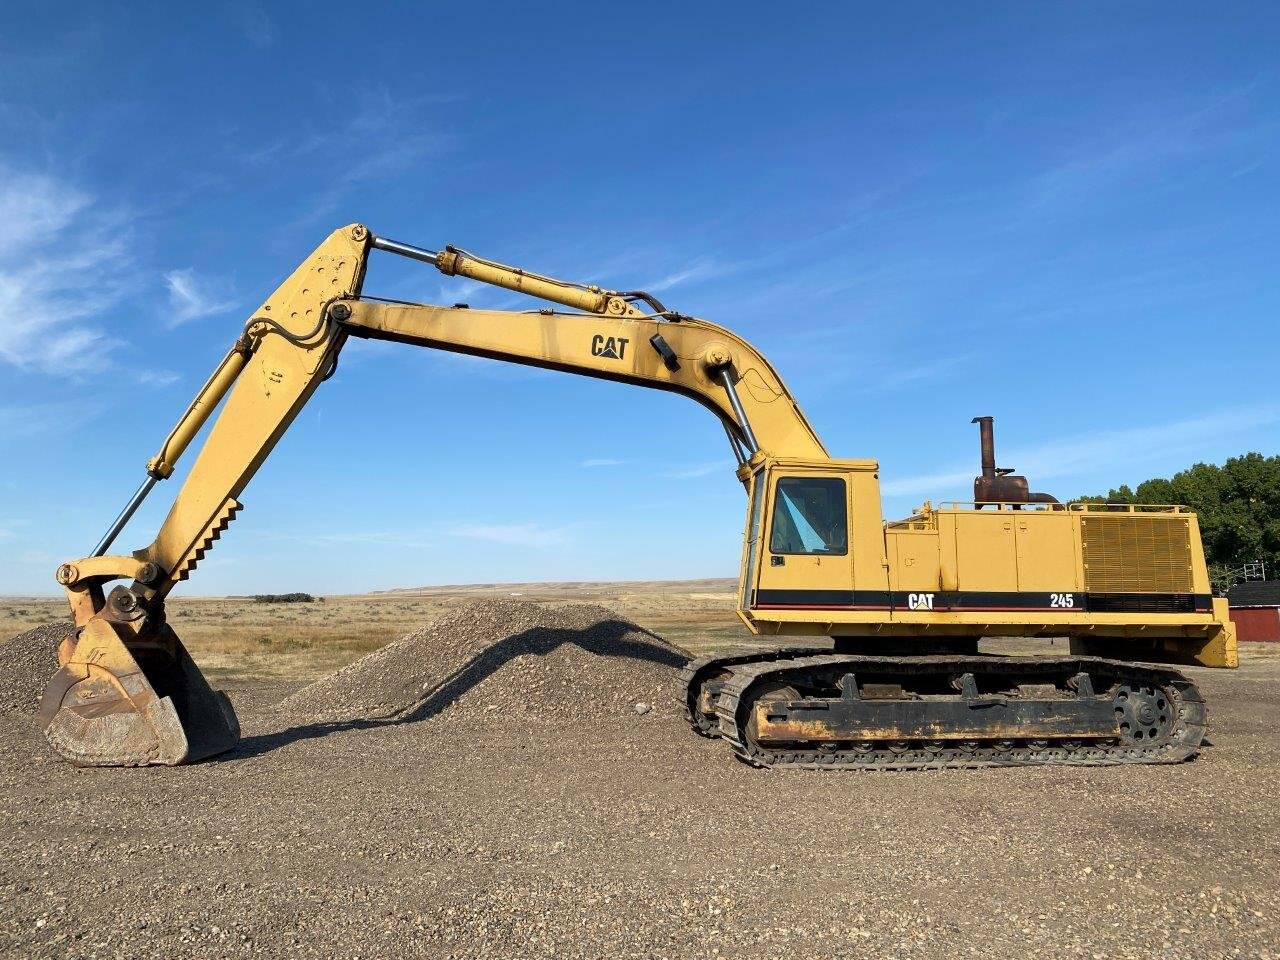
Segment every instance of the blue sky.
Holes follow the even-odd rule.
[[[87,553],[142,476],[144,464],[254,307],[332,228],[352,221],[433,250],[447,242],[559,277],[656,292],[672,307],[734,327],[774,360],[834,455],[878,457],[890,516],[928,499],[965,498],[977,463],[976,413],[996,415],[1000,459],[1059,497],[1100,490],[1249,450],[1277,453],[1280,415],[1276,385],[1280,188],[1279,14],[1273,5],[1123,4],[643,4],[475,4],[67,5],[7,4],[0,17],[0,431],[0,593],[52,593],[55,564]],[[476,581],[720,576],[736,574],[744,506],[721,428],[700,406],[671,395],[396,346],[355,344],[243,496],[246,509],[185,589],[189,593],[356,590]],[[513,300],[408,263],[372,267],[365,292],[448,303],[515,307]],[[147,544],[178,483],[162,484],[117,547]]]

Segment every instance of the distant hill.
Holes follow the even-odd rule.
[[[566,595],[580,594],[594,596],[614,594],[678,594],[701,593],[734,593],[737,588],[737,578],[705,578],[686,580],[530,582],[526,583],[491,583],[425,586],[370,592],[370,596],[394,596],[450,594],[466,593],[508,595],[521,593]]]

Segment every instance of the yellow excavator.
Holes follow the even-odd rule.
[[[1060,503],[996,464],[991,418],[980,418],[982,465],[971,504],[925,505],[908,519],[884,522],[875,460],[832,459],[777,372],[749,343],[723,327],[670,310],[650,294],[565,282],[487,260],[450,246],[436,252],[393,241],[354,224],[333,232],[252,315],[241,334],[146,467],[146,478],[90,556],[58,567],[76,625],[59,651],[60,667],[44,693],[39,715],[47,740],[61,756],[79,765],[175,765],[228,751],[238,740],[239,726],[228,698],[210,687],[165,618],[165,598],[191,573],[236,516],[247,484],[316,389],[333,374],[347,337],[376,338],[678,392],[704,405],[723,424],[748,501],[736,608],[754,635],[798,637],[789,647],[692,661],[684,671],[681,701],[695,732],[725,740],[737,755],[753,765],[851,769],[924,769],[1032,764],[1170,763],[1194,756],[1205,734],[1205,704],[1193,683],[1167,663],[1236,667],[1236,639],[1222,599],[1212,597],[1196,517],[1184,508]],[[374,250],[426,262],[444,273],[516,291],[555,305],[517,312],[436,306],[363,296],[366,263]],[[147,494],[165,478],[221,402],[220,410],[153,543],[127,555],[107,552]],[[979,655],[983,637],[1060,637],[1069,640],[1059,656]]]

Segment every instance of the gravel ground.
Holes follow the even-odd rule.
[[[73,624],[68,620],[37,627],[14,637],[0,645],[0,712],[19,711],[34,713],[38,707],[45,685],[57,668],[57,649],[62,640],[72,632]]]
[[[1196,762],[1171,767],[1022,769],[885,775],[754,770],[732,760],[722,745],[693,737],[673,710],[621,711],[614,702],[574,718],[538,701],[546,692],[512,690],[530,665],[491,663],[401,723],[320,722],[275,708],[295,687],[245,681],[229,687],[247,731],[237,752],[214,762],[176,769],[80,770],[54,760],[24,713],[0,714],[0,949],[14,957],[931,957],[1280,957],[1277,775],[1280,771],[1280,659],[1248,659],[1239,672],[1192,670],[1211,702],[1212,744]],[[652,660],[594,654],[584,662],[621,689],[628,671],[675,670]],[[536,657],[586,657],[592,641],[563,638]],[[521,700],[527,710],[486,709]]]

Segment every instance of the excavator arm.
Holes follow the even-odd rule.
[[[765,457],[825,457],[827,452],[775,370],[748,342],[722,327],[669,311],[653,296],[569,283],[500,264],[448,247],[438,253],[377,237],[361,224],[333,232],[259,308],[146,468],[146,479],[89,558],[62,565],[56,576],[67,591],[77,630],[59,652],[60,669],[44,694],[40,714],[48,739],[65,758],[86,765],[176,764],[227,750],[239,736],[234,713],[225,697],[211,689],[164,618],[164,598],[193,570],[240,510],[240,494],[308,400],[336,368],[340,351],[349,336],[395,341],[677,392],[695,399],[720,417],[740,467]],[[426,262],[443,272],[510,289],[557,304],[527,311],[498,311],[361,299],[366,265],[374,249]],[[223,405],[153,542],[128,556],[106,553],[147,494],[166,478],[219,405]]]

